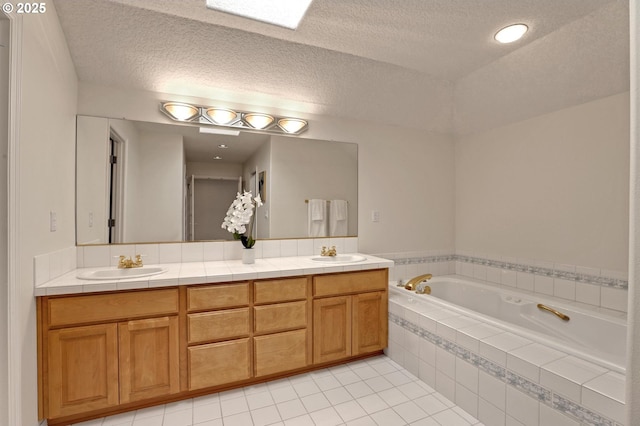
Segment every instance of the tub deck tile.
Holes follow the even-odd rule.
[[[507,352],[532,344],[533,342],[525,338],[509,332],[505,332],[494,336],[489,337],[480,342],[480,355],[484,356],[502,366],[506,366],[507,358]]]
[[[471,350],[476,353],[479,353],[479,347],[480,341],[488,337],[503,333],[504,333],[504,330],[482,323],[477,324],[459,329],[456,333],[456,342],[462,346]]]
[[[581,385],[591,380],[608,372],[608,370],[604,368],[572,356],[571,355],[542,366],[540,382],[543,386],[553,389],[575,401],[581,401]]]

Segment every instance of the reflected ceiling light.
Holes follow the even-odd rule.
[[[260,0],[207,0],[206,3],[207,8],[244,17],[295,30],[304,16],[312,0],[272,0],[268,1]]]
[[[291,133],[294,134],[300,132],[306,125],[307,127],[307,122],[304,120],[293,118],[283,118],[279,119],[277,123],[280,128],[287,133]]]
[[[167,102],[162,104],[162,110],[166,113],[173,119],[179,121],[189,121],[196,117],[199,113],[198,108],[188,104],[172,102]]]
[[[226,125],[231,123],[237,118],[238,114],[234,111],[229,109],[223,108],[208,108],[205,113],[215,124],[222,125]]]
[[[515,24],[506,27],[500,30],[495,34],[494,38],[499,42],[504,44],[513,42],[518,40],[528,31],[528,26],[524,24]]]
[[[252,127],[256,129],[264,129],[268,127],[274,121],[274,117],[270,115],[266,114],[258,113],[249,113],[243,115],[243,120]]]
[[[232,130],[215,128],[207,127],[200,127],[199,130],[200,133],[210,134],[214,134],[232,136],[237,136],[241,133],[240,132],[239,130]]]
[[[214,160],[222,160],[222,157],[216,155],[216,156],[213,157]]]
[[[222,149],[226,149],[230,147],[229,146],[225,144],[220,144],[219,143],[218,148]]]
[[[160,103],[160,111],[173,120],[183,122],[194,123],[200,125],[199,132],[204,133],[235,136],[239,135],[241,130],[263,133],[271,133],[296,135],[308,130],[308,122],[300,118],[277,116],[264,113],[241,111],[209,106],[200,106],[168,101]]]

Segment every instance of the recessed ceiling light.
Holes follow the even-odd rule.
[[[269,1],[259,0],[207,0],[206,3],[207,8],[248,18],[295,30],[304,16],[312,0],[273,0]]]
[[[214,160],[222,160],[222,157],[216,155],[216,156],[213,157]]]
[[[523,24],[515,24],[506,27],[500,30],[495,34],[494,38],[499,42],[504,44],[513,42],[518,40],[526,33],[528,29],[527,25]]]
[[[226,149],[228,148],[228,145],[224,144],[221,144],[217,146],[219,147],[217,148]]]

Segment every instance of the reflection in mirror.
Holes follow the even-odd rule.
[[[243,189],[262,194],[265,204],[256,210],[254,233],[258,239],[279,238],[303,238],[313,236],[357,236],[357,144],[246,132],[235,136],[200,133],[198,126],[141,122],[84,116],[77,116],[76,201],[76,221],[77,245],[92,244],[232,240],[233,235],[221,228],[222,221],[237,192]],[[325,203],[324,215],[318,223],[318,214],[307,201],[317,199]],[[311,224],[315,233],[320,223],[321,233],[310,234]],[[340,204],[346,206],[344,210],[335,211]]]

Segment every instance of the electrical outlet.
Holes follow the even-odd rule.
[[[50,232],[55,232],[57,229],[57,213],[53,211],[50,211]]]
[[[376,210],[373,210],[371,213],[371,221],[374,222],[379,222],[380,220],[380,212]]]
[[[91,228],[93,227],[94,217],[93,212],[89,212],[88,225],[89,228]]]

